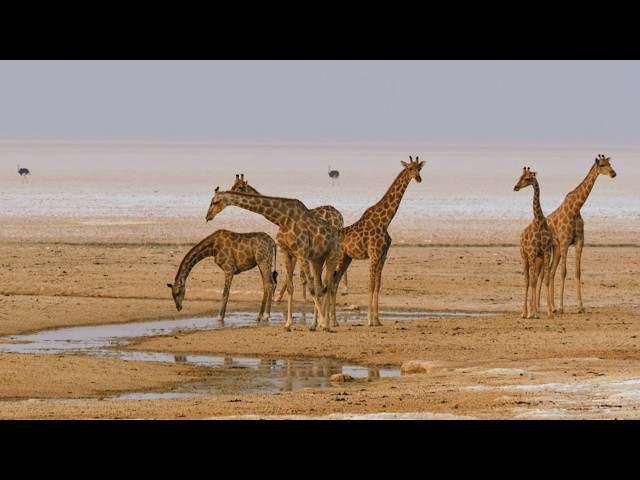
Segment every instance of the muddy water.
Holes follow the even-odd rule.
[[[250,326],[260,329],[253,312],[238,312],[226,317],[223,324],[211,318],[197,318],[65,328],[38,332],[32,334],[4,337],[14,343],[0,343],[0,352],[43,354],[79,354],[115,358],[129,361],[186,362],[201,366],[238,372],[238,375],[225,375],[222,379],[214,374],[211,379],[180,385],[170,391],[161,393],[128,393],[114,397],[125,399],[171,398],[216,393],[273,393],[296,390],[302,388],[331,386],[330,377],[335,374],[344,374],[356,378],[377,378],[401,375],[398,368],[380,368],[346,365],[332,359],[276,359],[191,355],[123,350],[117,348],[129,344],[138,337],[177,334],[181,332]],[[469,313],[429,312],[380,312],[388,319],[474,315]],[[343,321],[362,320],[364,315],[359,312],[343,312]],[[282,320],[270,319],[269,325],[282,323]]]

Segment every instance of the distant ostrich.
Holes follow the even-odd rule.
[[[333,181],[332,183],[335,185],[335,181],[338,180],[339,180],[339,171],[335,170],[331,170],[330,165],[328,167],[328,174]]]
[[[27,179],[27,175],[30,175],[30,170],[24,167],[22,167],[22,169],[18,163],[18,172],[23,178],[25,180]]]

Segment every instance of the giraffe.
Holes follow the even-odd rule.
[[[584,180],[573,190],[567,194],[561,205],[546,218],[553,235],[554,247],[554,253],[550,273],[550,285],[551,299],[553,311],[561,314],[564,313],[563,298],[566,273],[566,262],[569,245],[575,244],[575,283],[577,292],[578,312],[583,314],[584,310],[581,293],[581,256],[584,245],[584,221],[580,214],[580,209],[586,201],[599,174],[606,175],[616,178],[616,173],[610,164],[610,158],[599,153]],[[557,268],[560,262],[562,262],[559,301],[559,307],[556,311],[554,295],[554,281]]]
[[[553,254],[553,244],[551,231],[540,205],[540,189],[536,176],[536,172],[532,172],[529,167],[524,167],[522,174],[513,190],[518,191],[528,186],[532,186],[534,191],[533,200],[533,220],[520,234],[520,251],[524,276],[524,303],[521,318],[539,318],[539,307],[541,286],[543,279],[547,289],[547,316],[553,317],[549,283],[549,273],[550,261]]]
[[[330,205],[324,205],[310,210],[313,214],[320,218],[329,222],[333,228],[340,230],[344,227],[344,220],[342,214],[334,207]],[[254,187],[250,186],[243,174],[236,174],[236,178],[230,190],[231,191],[237,191],[259,195],[262,195]],[[300,267],[300,271],[303,299],[307,302],[306,289],[307,280],[304,274],[304,270]],[[278,302],[282,300],[284,294],[288,287],[288,283],[286,279],[274,301]],[[347,272],[345,272],[344,279],[345,290],[343,294],[348,296],[348,281]],[[295,257],[292,260],[292,267],[295,271],[296,262]]]
[[[193,267],[202,259],[213,256],[217,265],[221,268],[225,275],[225,281],[222,302],[217,320],[223,322],[232,281],[234,275],[253,269],[257,265],[261,273],[264,291],[261,307],[256,321],[269,320],[272,300],[277,280],[277,273],[274,268],[277,250],[275,241],[267,234],[263,232],[237,233],[228,230],[220,229],[205,238],[190,249],[181,262],[173,284],[166,284],[170,289],[178,311],[182,310],[182,304],[186,289],[186,280]]]
[[[369,292],[367,322],[368,326],[380,326],[378,304],[379,292],[381,284],[381,275],[390,245],[392,240],[387,230],[398,209],[409,182],[413,179],[418,183],[422,181],[420,172],[426,161],[420,162],[418,156],[414,161],[410,155],[410,163],[401,161],[402,169],[384,195],[377,203],[365,210],[360,219],[353,224],[344,228],[340,232],[341,255],[334,281],[334,291],[353,259],[360,260],[369,259]],[[337,322],[334,304],[332,311],[332,321],[335,326]]]
[[[296,199],[266,196],[230,191],[220,192],[217,186],[206,215],[206,222],[210,221],[230,204],[259,214],[280,227],[275,239],[286,254],[284,255],[287,277],[289,297],[287,307],[287,320],[285,324],[285,331],[291,331],[293,296],[293,277],[292,258],[298,260],[303,268],[306,277],[314,281],[313,289],[309,291],[315,306],[320,316],[320,326],[325,331],[331,331],[327,320],[330,305],[334,308],[335,300],[333,285],[334,272],[338,261],[340,245],[339,240],[339,232],[328,223],[312,214],[301,201]],[[322,309],[319,302],[322,296],[322,268],[326,264],[325,284],[329,286],[329,294],[325,296]],[[310,329],[315,332],[317,324],[316,315]]]

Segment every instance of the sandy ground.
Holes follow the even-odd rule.
[[[640,249],[635,245],[619,246],[587,245],[584,252],[582,283],[586,314],[576,313],[572,249],[565,298],[566,313],[553,318],[521,319],[522,279],[518,247],[513,243],[481,244],[472,245],[434,246],[392,246],[384,271],[381,310],[491,313],[495,315],[453,318],[421,317],[382,321],[383,327],[367,327],[363,321],[342,321],[332,332],[310,332],[307,324],[297,322],[288,333],[276,319],[282,319],[284,303],[274,304],[271,324],[148,338],[129,348],[185,354],[242,355],[267,359],[327,357],[362,366],[402,368],[401,376],[366,379],[272,394],[215,394],[186,398],[139,400],[110,400],[105,397],[128,392],[161,392],[181,382],[230,375],[224,371],[181,363],[134,362],[73,355],[40,355],[0,353],[0,419],[155,419],[284,418],[541,419],[640,419],[640,365],[638,299],[640,288]],[[61,242],[39,236],[0,240],[0,263],[5,276],[0,288],[0,335],[5,336],[58,327],[207,316],[215,322],[224,278],[211,258],[203,261],[190,274],[183,311],[177,312],[165,283],[173,281],[178,264],[192,243],[150,243],[142,236],[128,236],[126,243],[106,242],[98,234],[77,233],[84,240]],[[261,297],[258,269],[235,276],[227,313],[258,310]],[[349,293],[338,295],[339,310],[367,309],[367,262],[354,261],[349,271]],[[302,310],[300,287],[296,288],[296,310]],[[240,372],[237,382],[250,381],[251,372]]]

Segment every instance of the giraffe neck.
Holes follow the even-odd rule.
[[[546,219],[541,208],[540,201],[540,189],[538,183],[534,182],[532,185],[534,189],[533,202],[533,210],[534,222],[539,223],[537,224],[542,224]]]
[[[205,258],[216,255],[217,251],[215,239],[215,232],[213,234],[207,237],[193,247],[185,256],[180,265],[175,278],[175,284],[178,284],[182,282],[186,282],[186,280],[194,266],[200,261]]]
[[[362,217],[372,216],[376,216],[376,222],[378,225],[382,224],[385,228],[389,226],[397,211],[407,187],[412,178],[409,169],[403,169],[395,179],[382,198],[375,204],[367,209]]]
[[[296,199],[265,196],[229,191],[221,193],[220,195],[228,205],[233,205],[259,214],[280,227],[284,225],[291,219],[291,215],[294,211],[307,210],[303,203]]]
[[[586,201],[590,193],[599,174],[595,164],[594,164],[583,181],[572,191],[566,196],[564,203],[566,209],[574,215],[576,216]]]

